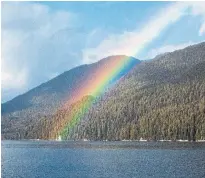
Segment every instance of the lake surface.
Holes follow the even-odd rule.
[[[53,141],[2,141],[1,165],[3,178],[77,178],[139,178],[153,177],[160,178],[165,177],[170,178],[174,177],[181,178],[205,178],[205,143],[194,143],[172,142],[79,142],[65,141],[61,142]]]

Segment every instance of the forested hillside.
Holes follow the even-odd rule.
[[[71,139],[110,140],[138,140],[141,138],[149,140],[176,140],[180,139],[192,141],[205,139],[205,43],[201,43],[196,45],[191,46],[184,49],[160,55],[149,61],[144,61],[137,65],[120,79],[116,81],[115,85],[99,98],[86,95],[66,108],[61,108],[52,116],[48,116],[42,117],[36,121],[32,120],[30,123],[27,119],[24,129],[15,130],[12,138],[21,138],[56,139],[59,135],[64,139]],[[9,135],[10,132],[5,129],[5,138],[11,138]],[[89,110],[87,107],[89,103]]]
[[[98,107],[91,110],[89,114],[90,115],[86,122],[82,122],[73,129],[69,137],[74,138],[81,138],[83,137],[91,139],[115,140],[130,139],[139,139],[141,138],[154,140],[165,139],[171,140],[181,139],[190,140],[201,139],[205,139],[205,43],[201,43],[193,46],[157,57],[151,61],[142,63],[129,73],[113,90],[108,93]]]
[[[205,139],[205,42],[197,45],[191,46],[184,49],[158,56],[151,61],[143,62],[135,67],[132,71],[125,76],[108,92],[104,95],[86,112],[82,109],[83,117],[79,117],[77,122],[72,121],[71,112],[79,113],[76,109],[79,104],[86,104],[85,99],[95,102],[95,100],[92,96],[88,96],[79,101],[67,110],[60,111],[51,119],[46,118],[32,128],[30,127],[25,137],[31,138],[54,139],[60,135],[65,139],[80,139],[103,140],[137,140],[141,138],[151,140],[176,140],[180,139],[192,141]]]
[[[82,86],[91,81],[98,80],[98,70],[106,71],[109,66],[116,64],[120,61],[126,61],[126,64],[123,69],[116,77],[109,81],[110,85],[115,84],[119,79],[125,75],[136,65],[140,63],[140,61],[132,57],[123,56],[122,54],[117,56],[111,56],[103,59],[95,63],[87,65],[83,65],[70,70],[39,86],[31,90],[24,94],[17,97],[12,100],[2,104],[2,137],[6,139],[13,139],[24,138],[24,133],[39,122],[43,118],[53,118],[51,116],[61,109],[67,107],[69,108],[70,104],[66,102],[70,101],[73,97],[73,93],[78,91],[80,89],[84,87]],[[77,97],[80,98],[90,93],[86,91]],[[75,96],[74,99],[79,100]],[[109,84],[106,88],[109,89]]]

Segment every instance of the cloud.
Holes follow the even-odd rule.
[[[201,18],[201,26],[199,30],[199,36],[202,36],[205,32],[205,2],[187,2],[188,6],[189,5],[191,13],[190,11],[190,13],[195,16],[200,16]]]
[[[135,56],[151,42],[161,35],[159,34],[170,25],[176,22],[183,16],[189,14],[200,17],[201,21],[201,25],[198,34],[203,36],[205,32],[205,7],[204,2],[194,3],[196,2],[182,2],[172,3],[160,11],[158,11],[146,22],[142,28],[117,34],[111,34],[107,31],[97,27],[87,34],[80,30],[76,29],[79,25],[78,15],[67,11],[51,9],[49,6],[34,2],[2,2],[1,14],[2,32],[1,30],[2,44],[1,53],[2,65],[1,79],[2,85],[2,96],[4,101],[10,99],[16,95],[34,87],[65,71],[83,63],[92,63],[110,55],[122,54]],[[156,54],[160,51],[169,51],[174,48],[171,44],[167,47],[162,47],[162,49],[153,49],[150,55]]]
[[[196,43],[190,41],[190,42],[180,44],[176,45],[167,45],[157,48],[155,48],[148,52],[148,53],[147,57],[144,58],[148,59],[152,59],[158,55],[161,54],[168,52],[172,52],[176,50],[182,49],[188,46],[196,44]]]
[[[151,41],[161,34],[159,33],[163,30],[170,24],[175,22],[184,14],[186,9],[182,3],[176,3],[161,10],[161,12],[157,13],[150,21],[146,22],[145,26],[140,30],[135,30],[131,32],[125,31],[124,33],[120,34],[113,34],[108,37],[108,38],[103,40],[96,48],[92,48],[84,50],[84,62],[86,63],[90,63],[100,59],[107,56],[112,55],[122,54],[129,55],[135,55]]]
[[[130,56],[137,56],[139,52],[147,46],[151,42],[159,36],[161,32],[169,26],[177,21],[183,16],[190,14],[199,16],[203,18],[204,16],[204,2],[199,3],[191,2],[176,2],[164,8],[160,11],[155,14],[152,18],[145,23],[144,27],[140,30],[136,29],[132,31],[125,31],[120,34],[112,34],[99,43],[96,47],[92,48],[88,48],[83,50],[83,63],[91,63],[96,61],[107,56],[112,55],[122,54]],[[203,34],[205,29],[205,25],[202,24],[199,32],[199,36]],[[202,23],[204,23],[203,19]]]
[[[48,6],[33,2],[2,2],[2,29],[1,33],[2,41],[2,73],[1,81],[2,83],[2,96],[3,100],[5,95],[10,95],[9,99],[15,96],[17,90],[21,93],[47,80],[56,73],[60,73],[73,67],[80,64],[81,54],[80,48],[84,47],[81,42],[84,37],[80,32],[75,30],[77,15],[66,11],[50,9]]]

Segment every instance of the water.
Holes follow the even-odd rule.
[[[35,141],[2,141],[2,178],[76,178],[127,178],[131,177],[140,178],[152,177],[161,178],[166,177],[170,178],[174,177],[181,178],[200,178],[205,177],[205,143],[186,143],[164,142],[69,142]]]

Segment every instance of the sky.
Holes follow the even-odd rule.
[[[111,55],[124,55],[133,56],[141,60],[153,59],[156,55],[163,53],[170,52],[191,45],[205,41],[205,2],[107,2],[60,2],[56,1],[24,2],[4,2],[1,2],[1,52],[1,101],[5,102],[33,88],[70,69],[79,65],[92,63]]]

